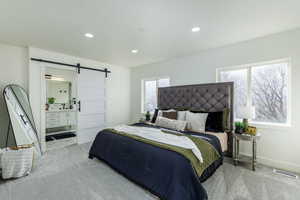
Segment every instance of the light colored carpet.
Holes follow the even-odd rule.
[[[61,149],[48,152],[44,157],[39,167],[34,170],[31,175],[23,178],[7,181],[0,181],[0,199],[11,200],[155,200],[156,198],[151,194],[128,180],[97,159],[91,160],[87,158],[88,154],[89,144],[83,145],[76,145]],[[273,174],[270,168],[259,166],[257,171],[253,172],[245,167],[240,166],[235,167],[228,160],[218,169],[214,175],[203,184],[208,192],[209,200],[300,200],[300,180],[295,180],[278,175]]]

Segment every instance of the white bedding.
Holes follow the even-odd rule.
[[[166,134],[161,131],[161,130],[153,128],[143,127],[137,127],[125,125],[120,125],[113,128],[113,129],[120,132],[124,132],[129,134],[134,135],[158,142],[175,146],[182,147],[180,148],[190,149],[202,164],[203,160],[202,155],[200,151],[196,145],[195,146],[194,142],[187,137],[183,136],[184,135],[180,136],[170,134]]]

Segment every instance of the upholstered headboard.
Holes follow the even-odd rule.
[[[170,87],[158,88],[158,109],[183,109],[199,111],[206,111],[210,112],[221,111],[228,108],[230,112],[227,124],[227,126],[231,131],[233,128],[233,99],[234,95],[233,90],[233,82],[224,82],[220,83],[214,83],[204,84],[190,85],[174,86]],[[232,144],[230,141],[229,147],[230,149]]]

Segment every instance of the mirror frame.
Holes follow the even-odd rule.
[[[5,86],[3,90],[3,95],[6,108],[8,114],[9,120],[8,128],[6,138],[6,148],[8,147],[8,143],[9,137],[11,132],[10,129],[12,130],[13,136],[15,143],[15,147],[18,147],[17,144],[14,129],[14,128],[11,122],[11,118],[10,118],[8,106],[6,100],[6,90],[9,89],[11,90],[16,100],[23,112],[26,116],[35,134],[37,140],[39,151],[39,152],[42,156],[41,144],[40,137],[39,139],[38,133],[36,128],[32,111],[31,106],[30,100],[28,96],[28,94],[24,88],[19,85],[15,84],[10,84],[6,86]],[[26,93],[26,98],[30,108],[30,115],[33,117],[28,117],[28,113],[25,110],[14,90],[13,87],[16,87],[20,89],[25,95]]]

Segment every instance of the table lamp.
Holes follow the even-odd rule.
[[[245,131],[248,127],[248,120],[251,119],[255,118],[255,107],[253,106],[244,106],[240,108],[240,115],[243,119],[244,127],[245,125]]]

